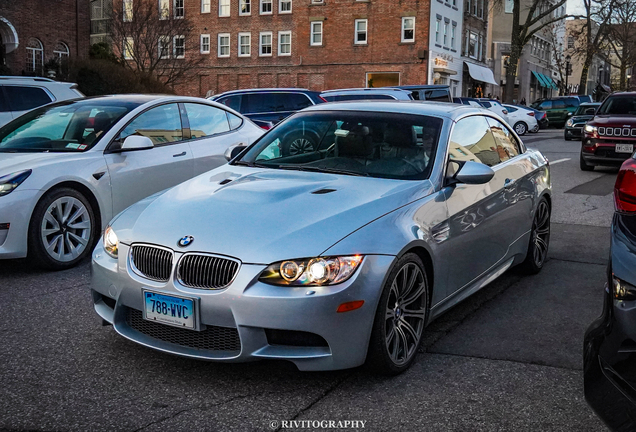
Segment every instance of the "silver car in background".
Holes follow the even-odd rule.
[[[350,102],[318,105],[291,116],[227,164],[134,205],[113,220],[93,253],[92,292],[95,311],[123,337],[157,350],[193,358],[226,362],[265,359],[287,359],[303,370],[335,370],[366,364],[380,372],[395,375],[411,365],[428,323],[517,264],[531,274],[540,271],[546,259],[550,233],[551,184],[548,163],[539,151],[527,149],[515,133],[491,111],[456,104],[405,102]],[[288,153],[284,138],[300,131],[319,133],[320,139],[310,152]]]

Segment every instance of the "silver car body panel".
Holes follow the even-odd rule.
[[[492,168],[496,173],[490,182],[480,185],[448,185],[445,181],[449,138],[456,121],[471,115],[497,116],[486,110],[461,105],[426,102],[390,102],[348,103],[313,106],[307,110],[348,110],[398,112],[438,116],[445,120],[429,180],[409,181],[225,165],[130,207],[111,223],[121,242],[119,260],[108,257],[99,244],[93,255],[93,288],[96,311],[123,336],[150,347],[186,356],[221,361],[243,361],[271,358],[291,360],[302,370],[342,369],[363,364],[374,317],[385,278],[396,259],[412,250],[430,262],[431,306],[429,322],[525,259],[535,209],[541,197],[549,197],[551,185],[547,160],[538,151],[525,149],[522,154]],[[241,339],[241,353],[228,356],[221,352],[197,350],[151,338],[128,327],[124,314],[128,309],[142,310],[142,287],[196,297],[201,303],[201,322],[205,325],[236,328]],[[129,269],[127,257],[130,244],[154,244],[175,250],[175,267],[182,251],[176,241],[187,234],[196,238],[187,251],[226,255],[242,261],[239,273],[228,288],[213,292],[182,287],[173,277],[163,285],[138,276]],[[364,254],[363,264],[351,279],[339,285],[297,288],[274,286],[259,282],[258,275],[270,264],[283,259]],[[268,344],[266,328],[316,333],[327,341],[328,347],[286,346]],[[364,299],[363,308],[338,315],[335,310],[342,302]],[[327,187],[336,192],[317,196],[310,192]],[[102,296],[116,300],[115,308],[107,307]]]

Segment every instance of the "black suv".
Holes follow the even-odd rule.
[[[209,99],[223,104],[239,112],[252,120],[261,127],[267,128],[267,123],[276,124],[290,115],[304,108],[321,103],[327,102],[320,97],[320,93],[304,89],[292,88],[274,88],[272,89],[247,89],[231,91],[210,97]]]
[[[450,87],[447,85],[404,85],[402,86],[396,86],[392,87],[410,91],[414,100],[422,100],[441,102],[454,102],[450,92]]]

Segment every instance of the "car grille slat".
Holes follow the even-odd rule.
[[[612,137],[636,137],[636,128],[624,128],[602,127],[598,127],[597,131],[599,136]]]
[[[149,337],[177,345],[207,351],[223,351],[229,354],[239,354],[241,349],[240,337],[236,328],[221,327],[215,326],[208,326],[202,331],[197,331],[180,328],[162,324],[155,322],[144,320],[142,312],[135,309],[128,308],[126,316],[126,321],[129,327]]]
[[[186,254],[180,260],[178,266],[178,279],[181,284],[190,288],[211,289],[213,290],[225,288],[232,282],[239,270],[239,263],[235,260],[211,255],[195,254]]]
[[[136,273],[142,276],[156,281],[165,282],[169,280],[172,269],[173,255],[171,251],[156,247],[143,245],[133,245],[131,249],[131,262]]]

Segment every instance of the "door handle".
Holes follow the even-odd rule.
[[[513,188],[517,180],[508,178],[504,181],[504,188],[508,190]]]
[[[181,153],[173,155],[173,157],[181,157],[186,155],[186,151],[184,151]]]

